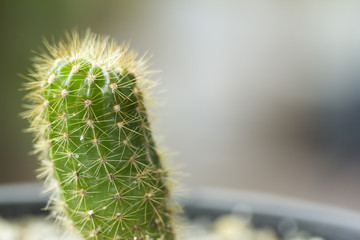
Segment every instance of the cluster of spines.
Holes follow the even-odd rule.
[[[75,32],[68,40],[67,44],[61,42],[54,46],[46,44],[50,54],[42,54],[36,59],[35,70],[31,73],[27,87],[30,110],[25,113],[31,124],[29,130],[36,133],[35,150],[42,162],[41,177],[45,177],[54,194],[52,198],[53,206],[59,218],[68,225],[75,226],[86,239],[174,239],[172,228],[172,209],[169,203],[169,190],[166,171],[162,165],[152,137],[144,101],[146,87],[142,60],[136,60],[136,55],[128,51],[127,47],[119,47],[114,43],[88,32],[81,40]]]

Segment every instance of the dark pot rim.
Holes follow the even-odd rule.
[[[327,240],[356,240],[360,239],[360,214],[356,212],[336,207],[304,201],[296,199],[287,198],[269,194],[209,188],[202,188],[187,193],[187,196],[179,200],[184,209],[185,215],[190,218],[195,218],[203,216],[214,219],[224,214],[250,214],[255,225],[261,227],[271,227],[277,230],[281,236],[282,232],[281,228],[282,224],[295,225],[299,229],[324,238]],[[28,215],[33,215],[46,214],[42,209],[45,205],[49,196],[43,193],[43,187],[41,183],[22,183],[20,184],[12,184],[0,185],[0,216],[9,217],[18,217]]]
[[[257,227],[271,227],[277,230],[280,235],[284,235],[282,229],[282,224],[289,225],[296,225],[297,229],[308,232],[313,235],[322,237],[327,240],[360,240],[360,213],[350,210],[333,206],[268,194],[262,193],[238,191],[210,188],[203,188],[195,191],[189,195],[190,201],[185,201],[185,208],[192,217],[204,214],[209,215],[215,218],[225,213],[242,214],[247,212],[251,213],[253,221]]]

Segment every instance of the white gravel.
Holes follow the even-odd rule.
[[[313,237],[306,233],[302,232],[297,232],[284,239],[280,239],[277,235],[274,230],[268,228],[260,229],[254,228],[250,220],[231,215],[225,215],[212,222],[205,218],[198,219],[184,223],[186,231],[185,236],[181,239],[192,240],[326,240],[319,237]],[[55,224],[43,217],[29,217],[18,220],[11,220],[11,221],[0,218],[0,240],[79,240],[83,239],[79,235],[71,233],[64,235],[63,231],[59,230]]]

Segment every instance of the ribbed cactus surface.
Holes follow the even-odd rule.
[[[59,218],[78,229],[86,239],[127,239],[131,240],[150,239],[174,239],[172,228],[172,209],[169,203],[169,191],[166,171],[163,167],[151,133],[149,120],[144,101],[146,97],[146,84],[144,62],[136,59],[136,55],[123,46],[118,46],[114,43],[89,32],[81,39],[76,32],[65,41],[53,46],[46,44],[50,54],[41,54],[35,61],[35,68],[26,87],[30,90],[27,97],[31,100],[30,111],[25,114],[30,120],[31,130],[37,134],[36,149],[43,163],[42,173],[54,191],[53,201]]]

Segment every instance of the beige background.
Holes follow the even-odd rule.
[[[265,192],[326,203],[360,211],[360,160],[358,155],[352,156],[334,151],[338,147],[325,145],[321,134],[322,125],[328,118],[323,111],[334,106],[342,107],[357,101],[356,89],[360,90],[358,66],[360,50],[360,1],[354,1],[204,1],[99,1],[68,1],[56,3],[37,1],[4,1],[0,11],[2,32],[0,41],[2,82],[0,99],[2,103],[0,139],[1,145],[0,182],[34,181],[35,160],[26,153],[31,150],[31,137],[20,132],[28,124],[16,116],[21,110],[21,93],[17,91],[22,80],[16,76],[17,72],[24,72],[29,65],[30,49],[37,49],[42,37],[59,36],[64,30],[79,26],[79,30],[90,26],[94,31],[110,35],[119,41],[131,41],[133,47],[141,53],[149,52],[152,56],[153,69],[162,69],[152,78],[162,81],[156,96],[167,103],[156,109],[157,119],[155,126],[158,132],[165,137],[161,144],[178,154],[170,158],[174,164],[182,166],[182,171],[190,175],[183,180],[184,188],[216,187]]]

